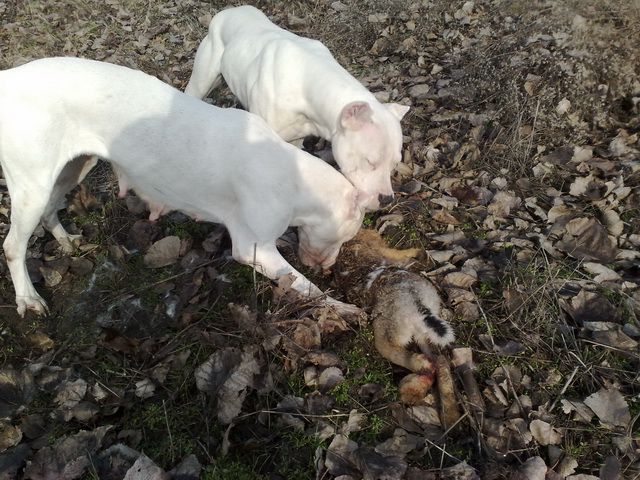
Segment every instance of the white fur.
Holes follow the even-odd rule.
[[[395,345],[405,347],[414,342],[425,350],[429,350],[429,345],[447,346],[455,340],[455,335],[449,323],[440,318],[442,303],[441,299],[435,287],[428,280],[408,271],[397,271],[394,275],[401,275],[402,280],[384,289],[384,294],[376,297],[373,314],[374,318],[382,316],[387,320],[382,323],[381,336],[392,338]],[[432,328],[426,321],[425,309],[432,315],[445,331],[443,334]],[[371,288],[372,284],[384,271],[384,267],[373,272],[371,276],[376,275],[368,284],[367,288]],[[388,335],[382,335],[386,330],[390,330]],[[374,329],[378,320],[374,319]]]
[[[407,345],[412,341],[422,344],[425,338],[433,344],[440,346],[446,346],[455,340],[453,331],[449,324],[439,317],[441,309],[441,300],[435,288],[429,282],[417,276],[420,281],[414,281],[410,280],[400,285],[397,290],[398,294],[395,302],[396,318],[403,323],[397,326],[397,332],[401,332],[401,339],[397,340],[400,344]],[[417,301],[429,309],[431,313],[446,330],[445,334],[441,335],[429,327],[424,320],[425,315],[418,309]]]
[[[290,226],[298,226],[302,261],[311,266],[327,267],[333,264],[341,244],[356,235],[364,213],[357,205],[357,191],[344,177],[322,161],[284,142],[257,116],[240,110],[215,108],[182,93],[155,78],[121,66],[74,58],[52,58],[35,61],[20,67],[0,72],[0,160],[12,200],[11,227],[3,246],[15,289],[18,311],[22,316],[28,308],[42,314],[47,305],[34,289],[27,273],[25,255],[30,235],[41,220],[65,249],[70,250],[72,238],[59,223],[56,210],[63,196],[80,181],[96,163],[94,155],[109,160],[116,168],[122,188],[132,188],[151,204],[154,216],[168,210],[179,210],[203,220],[223,223],[229,231],[233,244],[233,257],[240,262],[253,265],[272,280],[291,273],[295,276],[293,288],[307,295],[319,295],[319,289],[287,263],[276,249],[275,240]]]
[[[390,179],[391,172],[401,159],[402,139],[400,120],[410,108],[397,104],[382,104],[335,60],[327,48],[318,41],[298,36],[275,25],[259,10],[250,6],[242,6],[221,11],[211,20],[208,33],[198,48],[190,81],[185,92],[202,99],[224,78],[232,91],[248,110],[261,116],[284,140],[291,141],[310,135],[315,135],[331,141],[334,157],[342,172],[361,191],[360,202],[369,209],[378,209],[381,203],[389,203],[393,194]]]

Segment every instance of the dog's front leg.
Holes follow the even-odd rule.
[[[291,274],[294,278],[291,288],[303,295],[307,297],[317,297],[322,295],[322,291],[286,261],[274,245],[259,245],[255,244],[252,246],[246,245],[237,247],[234,240],[233,249],[233,254],[234,258],[241,263],[253,266],[255,270],[271,279],[276,281],[280,278]],[[362,317],[364,313],[359,307],[339,301],[327,295],[323,300],[325,304],[330,306],[336,310],[339,314],[356,318]]]
[[[292,275],[295,279],[290,287],[302,295],[309,297],[314,297],[322,295],[322,291],[286,261],[274,245],[243,244],[232,238],[233,244],[232,250],[234,259],[239,262],[251,266],[258,272],[275,281],[287,275]]]

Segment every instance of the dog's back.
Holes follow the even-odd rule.
[[[11,157],[11,167],[6,173],[22,176],[47,168],[55,179],[69,160],[82,155],[96,155],[115,164],[133,189],[158,202],[187,212],[204,220],[225,222],[219,215],[235,210],[237,203],[246,203],[255,196],[256,208],[280,210],[280,198],[289,198],[294,205],[299,195],[310,190],[325,191],[317,202],[323,209],[333,207],[352,187],[346,179],[322,161],[282,141],[260,116],[236,109],[224,109],[206,104],[144,73],[117,65],[77,58],[50,58],[40,60],[0,73],[0,154],[4,160]],[[290,215],[285,212],[275,212],[267,215]],[[41,149],[45,144],[48,154],[43,155]],[[34,148],[24,142],[27,137]]]

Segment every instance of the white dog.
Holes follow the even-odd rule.
[[[89,60],[52,57],[0,72],[0,159],[11,197],[11,227],[3,246],[15,289],[17,308],[22,317],[28,309],[43,315],[48,308],[30,282],[25,263],[27,242],[40,220],[66,250],[71,249],[71,237],[58,221],[57,209],[65,194],[81,180],[97,161],[95,156],[109,160],[117,170],[124,189],[131,187],[158,212],[174,209],[183,211],[202,220],[223,223],[231,235],[233,257],[239,262],[252,265],[272,280],[291,273],[295,278],[292,287],[306,295],[319,295],[321,291],[289,264],[276,249],[275,241],[290,225],[299,227],[299,252],[302,262],[313,267],[327,267],[333,264],[341,245],[357,233],[363,216],[356,189],[338,172],[320,160],[284,142],[257,116],[240,110],[216,108],[182,93],[157,79],[129,68]],[[351,306],[332,301],[348,311]]]
[[[248,110],[261,116],[287,142],[314,135],[331,141],[333,155],[343,174],[361,191],[365,208],[373,210],[390,203],[394,198],[390,179],[391,173],[401,159],[402,139],[400,120],[410,108],[394,103],[382,104],[335,60],[327,48],[318,41],[298,36],[275,25],[259,10],[250,6],[242,6],[221,11],[211,20],[208,33],[197,50],[193,72],[185,92],[202,99],[219,83],[221,74],[233,93]]]

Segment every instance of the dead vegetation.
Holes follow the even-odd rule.
[[[614,1],[326,1],[255,1],[277,24],[324,41],[346,68],[383,99],[413,105],[405,123],[404,159],[395,177],[399,198],[390,209],[366,217],[365,226],[381,230],[391,248],[419,248],[427,256],[418,271],[438,285],[457,338],[451,357],[455,393],[462,416],[455,422],[440,416],[435,391],[421,405],[405,406],[398,402],[398,382],[408,372],[390,365],[375,352],[373,330],[283,299],[280,290],[231,260],[225,230],[171,213],[152,225],[134,196],[119,201],[109,169],[101,166],[69,200],[65,221],[85,239],[77,256],[61,258],[50,235],[39,229],[30,243],[29,271],[54,312],[49,318],[20,321],[14,313],[13,291],[4,260],[0,260],[0,478],[159,478],[189,478],[222,479],[301,478],[384,479],[463,478],[639,478],[640,354],[640,70],[640,5],[636,0]],[[0,1],[0,69],[45,56],[78,55],[140,68],[182,89],[187,81],[196,47],[210,18],[223,4],[217,1]],[[362,286],[329,277],[313,279],[347,297]],[[0,182],[0,238],[7,234],[10,198]],[[212,100],[218,105],[236,105],[228,90],[220,90]],[[294,259],[288,236],[281,246]]]

